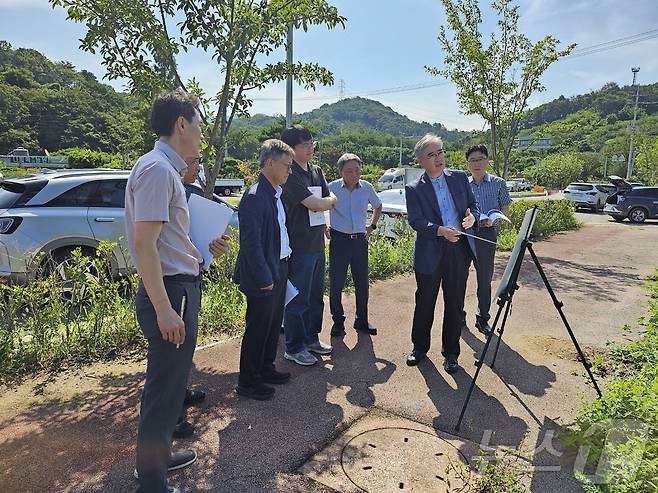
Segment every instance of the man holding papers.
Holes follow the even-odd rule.
[[[321,330],[324,304],[323,298],[325,265],[324,222],[322,212],[334,208],[337,198],[329,192],[327,183],[321,169],[310,162],[314,152],[314,144],[310,132],[301,125],[293,125],[282,132],[281,139],[294,150],[292,173],[284,187],[283,198],[288,214],[288,224],[292,254],[289,267],[289,278],[293,285],[299,290],[299,294],[287,305],[285,312],[285,321],[286,351],[283,357],[300,365],[306,366],[315,364],[318,360],[311,352],[318,354],[330,354],[332,350],[331,346],[320,341],[319,334]]]
[[[259,159],[261,171],[257,182],[244,193],[239,206],[240,247],[233,278],[247,298],[246,324],[241,348],[239,377],[236,391],[239,395],[258,400],[265,400],[274,396],[275,389],[265,384],[284,384],[290,379],[290,373],[276,371],[275,362],[281,324],[283,316],[291,249],[286,222],[286,213],[281,197],[283,184],[288,180],[294,152],[286,143],[276,139],[268,139],[262,145]]]
[[[476,314],[476,328],[486,336],[492,331],[488,323],[490,318],[491,292],[491,284],[493,273],[498,227],[495,223],[496,219],[491,219],[487,216],[500,217],[500,213],[507,215],[509,205],[512,201],[507,190],[506,183],[502,178],[493,176],[486,171],[488,164],[488,151],[485,145],[476,145],[469,148],[466,152],[466,157],[471,175],[468,179],[482,214],[486,214],[487,218],[481,218],[475,230],[476,236],[488,241],[475,240],[476,256],[475,265],[477,277],[477,288],[478,308]],[[464,312],[464,325],[466,325],[466,313]]]
[[[187,382],[196,343],[200,302],[200,272],[201,254],[189,237],[190,220],[184,186],[181,180],[187,169],[183,157],[198,155],[201,138],[200,118],[197,99],[184,91],[174,91],[161,96],[154,101],[151,112],[151,125],[159,138],[153,150],[139,158],[128,179],[125,198],[125,224],[130,253],[141,279],[136,297],[137,318],[148,344],[146,379],[142,395],[137,443],[137,472],[140,493],[181,492],[167,483],[167,469],[179,469],[195,462],[196,454],[191,449],[170,454],[172,436],[184,402]],[[209,247],[214,257],[226,253],[228,246],[226,238],[214,240]]]
[[[471,259],[475,253],[474,239],[461,234],[472,227],[479,216],[478,207],[464,172],[445,169],[445,160],[442,141],[437,135],[427,134],[418,141],[415,147],[416,159],[426,171],[420,178],[405,187],[408,218],[410,226],[417,232],[413,263],[417,286],[412,331],[413,349],[407,359],[407,365],[414,366],[424,359],[429,349],[436,301],[439,289],[443,289],[444,311],[442,330],[442,353],[445,359],[444,368],[449,374],[459,370],[460,336],[468,267]]]

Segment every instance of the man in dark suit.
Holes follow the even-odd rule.
[[[275,389],[265,384],[285,384],[290,378],[290,373],[276,371],[275,362],[278,342],[284,311],[288,272],[288,261],[292,252],[286,225],[286,212],[281,198],[283,185],[290,175],[294,153],[293,149],[279,139],[269,139],[262,144],[260,156],[261,173],[257,182],[244,193],[239,209],[240,237],[240,248],[233,278],[247,298],[246,323],[241,349],[239,378],[236,391],[239,395],[258,400],[265,400],[274,396]]]
[[[414,255],[414,268],[417,285],[412,332],[413,348],[407,359],[408,366],[415,366],[423,359],[430,348],[431,331],[439,288],[443,285],[444,312],[442,334],[442,353],[445,359],[443,368],[450,374],[460,369],[458,363],[460,336],[468,269],[471,258],[475,258],[473,239],[460,234],[472,228],[479,213],[477,204],[465,172],[445,169],[445,158],[441,138],[428,133],[416,143],[415,150],[416,158],[425,171],[419,179],[406,186],[406,200],[409,225],[417,232]]]

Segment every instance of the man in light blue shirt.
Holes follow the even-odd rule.
[[[357,330],[372,335],[377,335],[377,329],[369,323],[367,306],[369,286],[368,273],[368,241],[380,218],[382,207],[382,203],[369,182],[360,179],[360,170],[361,160],[357,155],[346,153],[340,157],[337,164],[342,178],[329,183],[329,190],[337,197],[337,205],[330,212],[330,227],[327,231],[327,235],[330,239],[330,307],[333,320],[331,336],[341,336],[345,334],[344,324],[345,318],[342,303],[342,292],[346,279],[348,266],[350,267],[355,288],[356,302],[356,315],[353,327]],[[373,207],[373,217],[370,225],[366,226],[368,205]]]

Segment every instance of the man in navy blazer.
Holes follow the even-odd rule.
[[[290,176],[294,150],[279,139],[270,139],[262,143],[260,157],[261,173],[256,184],[252,185],[244,194],[239,206],[240,248],[234,272],[234,280],[247,298],[246,323],[241,349],[240,370],[236,392],[245,397],[260,400],[270,399],[274,394],[274,388],[265,384],[284,384],[290,379],[290,373],[277,371],[274,365],[283,316],[288,275],[288,260],[292,252],[286,225],[286,212],[281,198],[282,186]]]
[[[417,232],[414,254],[414,268],[417,286],[412,331],[413,348],[407,359],[408,366],[415,366],[423,359],[430,348],[431,331],[439,288],[443,285],[444,311],[442,333],[442,353],[445,359],[444,368],[449,374],[459,370],[458,359],[460,348],[460,337],[468,268],[471,260],[475,258],[474,239],[460,234],[472,228],[480,213],[465,172],[445,169],[445,158],[441,139],[435,135],[427,134],[418,141],[415,147],[416,158],[426,172],[418,179],[405,187],[409,225]]]

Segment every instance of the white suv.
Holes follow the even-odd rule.
[[[47,260],[53,260],[55,266],[69,260],[73,249],[80,247],[84,253],[93,253],[102,240],[118,243],[110,258],[112,275],[125,274],[133,268],[127,252],[124,221],[124,205],[126,184],[130,172],[126,170],[98,169],[48,171],[5,180],[0,185],[0,281],[24,284],[48,267]],[[194,185],[186,185],[187,192],[202,194],[202,190]],[[234,213],[231,225],[237,228],[237,213]],[[214,200],[223,202],[218,196]],[[228,205],[235,211],[235,207]]]
[[[576,208],[581,207],[586,207],[596,212],[602,210],[606,202],[608,195],[603,187],[597,184],[579,183],[571,183],[563,192],[565,198],[571,200],[575,203]]]

